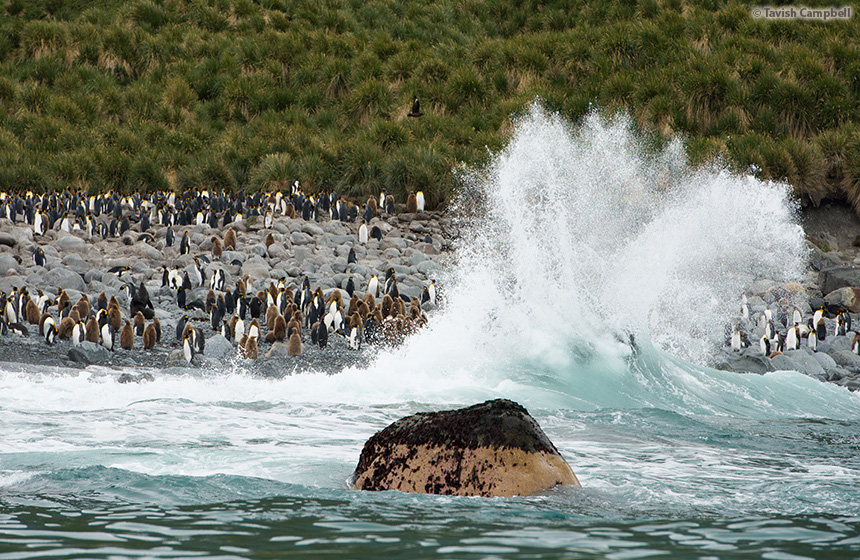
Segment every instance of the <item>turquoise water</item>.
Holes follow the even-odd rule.
[[[593,116],[576,128],[534,107],[518,124],[510,144],[486,169],[464,174],[463,198],[451,206],[475,217],[464,220],[451,275],[439,279],[445,291],[445,308],[399,350],[379,354],[368,368],[295,375],[276,380],[255,377],[236,364],[222,370],[175,375],[155,370],[153,383],[117,384],[118,370],[91,367],[83,371],[0,364],[0,560],[35,558],[573,558],[815,559],[860,557],[860,396],[794,372],[744,376],[703,367],[748,286],[762,278],[781,282],[800,279],[805,272],[804,240],[787,187],[714,170],[688,170],[677,144],[659,153],[648,152],[624,120],[605,122]],[[579,477],[583,489],[559,488],[528,498],[490,499],[354,492],[346,486],[365,440],[405,414],[470,405],[500,396],[517,401],[530,411]]]
[[[633,558],[674,556],[684,558],[860,558],[860,397],[792,372],[749,377],[677,364],[663,355],[662,383],[676,399],[674,408],[628,405],[636,386],[648,402],[648,386],[658,380],[644,378],[637,363],[616,379],[588,386],[580,382],[598,373],[588,367],[573,371],[563,383],[513,367],[492,389],[486,379],[459,379],[458,390],[469,397],[448,402],[445,390],[428,390],[425,402],[373,397],[373,371],[345,372],[342,376],[308,375],[272,381],[241,374],[162,376],[147,385],[120,385],[102,371],[32,373],[4,370],[0,379],[0,558],[259,558],[282,557],[365,558]],[[346,484],[366,438],[395,419],[412,412],[458,406],[476,397],[515,396],[519,396],[577,473],[584,489],[558,488],[536,497],[505,499],[461,498],[350,491]],[[561,400],[563,387],[581,386],[572,406],[540,406],[540,401]],[[592,401],[614,399],[629,406],[601,406]]]

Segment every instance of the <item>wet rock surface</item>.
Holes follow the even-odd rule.
[[[577,478],[546,435],[523,407],[510,400],[499,399],[457,410],[416,414],[399,420],[373,436],[365,444],[352,479],[353,488],[363,490],[398,490],[409,492],[454,495],[506,496],[535,494],[558,484],[580,485]]]

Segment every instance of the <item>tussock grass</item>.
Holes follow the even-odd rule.
[[[570,3],[498,0],[443,0],[435,3],[283,0],[7,0],[0,8],[0,188],[46,190],[60,188],[137,190],[155,188],[277,189],[297,178],[310,189],[331,189],[360,199],[384,188],[400,197],[421,188],[431,206],[446,199],[454,185],[454,167],[460,162],[477,165],[511,133],[511,118],[539,96],[549,107],[576,121],[594,107],[629,113],[658,143],[676,134],[685,136],[691,161],[703,162],[716,157],[766,178],[789,180],[802,200],[817,204],[828,198],[843,198],[860,208],[860,21],[782,22],[752,19],[746,4],[708,0],[576,1]],[[414,96],[420,97],[423,118],[407,118]]]

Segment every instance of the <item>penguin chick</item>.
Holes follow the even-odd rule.
[[[135,334],[134,329],[131,324],[127,319],[122,327],[120,334],[120,347],[125,350],[132,350],[134,343],[134,338]]]
[[[155,345],[157,340],[157,335],[156,328],[154,323],[150,323],[144,330],[143,335],[143,348],[146,350],[152,349]]]
[[[294,331],[290,336],[288,344],[288,355],[294,357],[299,356],[301,352],[301,339],[298,333]]]

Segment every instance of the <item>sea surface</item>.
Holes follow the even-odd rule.
[[[740,294],[763,277],[783,283],[804,273],[803,234],[786,187],[715,169],[687,170],[679,146],[654,147],[631,131],[629,122],[592,116],[575,127],[535,105],[521,117],[508,147],[484,170],[463,170],[464,191],[454,208],[465,216],[456,269],[440,279],[445,301],[427,328],[397,350],[380,352],[367,367],[266,379],[248,372],[242,363],[180,375],[154,370],[152,383],[118,384],[116,378],[127,369],[91,367],[81,370],[15,364],[12,356],[0,360],[0,559],[91,558],[560,558],[832,559],[860,558],[860,396],[794,372],[743,375],[707,368],[707,356],[738,309]],[[527,408],[575,471],[584,488],[559,487],[530,498],[469,498],[351,491],[347,483],[367,438],[407,414],[465,406],[500,397],[513,399]]]

